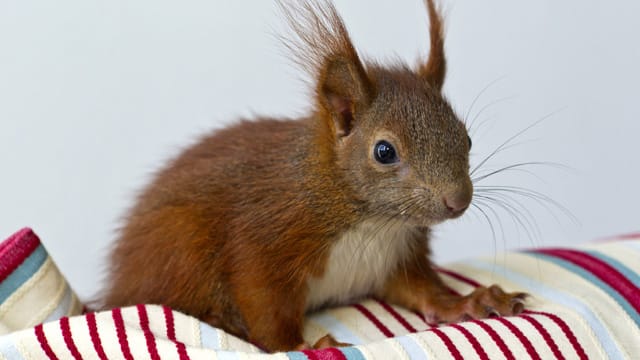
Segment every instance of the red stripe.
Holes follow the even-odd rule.
[[[576,337],[567,324],[559,317],[557,315],[545,312],[533,311],[527,311],[527,313],[541,315],[545,316],[549,318],[558,325],[565,335],[569,340],[576,353],[581,360],[587,360],[588,358],[584,350],[578,341]]]
[[[49,359],[54,360],[58,360],[57,356],[55,354],[51,348],[45,335],[42,324],[39,324],[34,328],[36,337],[42,349]]]
[[[327,349],[313,350],[303,350],[302,352],[306,355],[309,360],[347,360],[344,354],[339,350],[335,348],[325,348]]]
[[[85,315],[86,320],[92,342],[95,350],[101,360],[108,360],[103,348],[99,335],[96,322],[95,313],[92,312]]]
[[[147,349],[152,360],[160,360],[160,357],[158,353],[156,344],[154,336],[150,328],[148,315],[145,306],[139,303],[136,307],[138,313],[140,326],[146,339]]]
[[[60,318],[59,323],[60,327],[64,341],[67,347],[75,359],[83,359],[77,348],[73,340],[70,328],[69,319],[67,316]]]
[[[488,360],[489,358],[477,339],[475,337],[469,330],[464,327],[457,324],[450,324],[450,326],[456,329],[463,334],[472,346],[477,354],[481,360]]]
[[[388,304],[385,302],[376,299],[376,303],[377,302],[402,325],[402,326],[406,328],[409,332],[414,333],[418,331],[400,314]]]
[[[516,360],[513,354],[506,344],[498,334],[487,322],[479,320],[472,320],[472,322],[476,324],[486,332],[491,338],[502,352],[506,359],[511,360]]]
[[[616,239],[621,240],[627,240],[640,239],[640,232],[636,233],[621,235],[617,236]]]
[[[510,321],[503,317],[498,317],[494,319],[506,326],[518,339],[521,342],[532,359],[537,360],[541,360],[540,356],[535,349],[532,344],[525,336],[520,329],[519,329]]]
[[[437,335],[443,342],[453,357],[458,360],[463,360],[463,358],[456,346],[455,346],[451,340],[444,332],[437,328],[434,328],[429,331],[431,331]]]
[[[30,228],[24,228],[11,236],[0,244],[0,282],[2,282],[32,254],[40,244],[40,240]]]
[[[380,330],[382,334],[389,338],[394,337],[394,334],[372,313],[362,305],[360,304],[356,304],[352,305],[354,307],[358,310],[368,319]]]
[[[315,351],[313,350],[302,350],[301,352],[310,360],[315,360],[319,359],[315,356]]]
[[[331,354],[329,355],[331,356],[325,359],[347,360],[345,355],[339,349],[335,348],[328,348],[321,352],[328,354],[327,355]]]
[[[462,282],[466,283],[471,286],[476,287],[482,286],[481,285],[481,284],[471,279],[453,271],[447,269],[441,268],[436,268],[436,271],[445,274]]]
[[[636,232],[638,233],[632,233],[624,234],[597,239],[596,242],[611,242],[621,240],[631,240],[640,239],[640,232]]]
[[[545,341],[557,359],[563,359],[565,358],[562,354],[556,343],[547,330],[543,327],[541,323],[531,316],[525,314],[521,314],[520,317],[528,322],[537,329],[537,330],[542,336]]]
[[[163,306],[163,309],[167,331],[167,335],[168,339],[175,343],[180,360],[188,360],[190,359],[186,350],[185,344],[176,340],[175,329],[175,324],[172,310],[168,306]]]
[[[639,314],[640,312],[640,289],[632,283],[629,279],[605,262],[588,254],[573,250],[561,249],[541,249],[534,252],[548,255],[562,259],[583,268],[602,280],[626,299]]]
[[[176,340],[175,329],[173,314],[170,308],[166,306],[162,306],[165,319],[165,322],[167,330],[167,336],[169,340],[175,341]]]
[[[122,316],[121,310],[120,308],[116,308],[112,310],[112,315],[116,328],[116,332],[123,356],[128,360],[134,360],[134,359],[130,351],[125,328]]]

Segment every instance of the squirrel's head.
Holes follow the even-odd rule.
[[[471,143],[465,126],[455,114],[441,92],[446,70],[443,41],[442,21],[432,0],[425,0],[430,20],[430,57],[415,70],[401,64],[389,67],[361,62],[342,21],[332,4],[325,0],[303,2],[299,7],[283,9],[297,38],[288,43],[296,56],[296,60],[310,70],[315,83],[316,109],[320,132],[321,157],[336,164],[337,176],[343,177],[359,201],[363,202],[373,215],[402,218],[421,226],[429,226],[447,219],[460,216],[471,203],[473,189],[469,174],[469,154]]]

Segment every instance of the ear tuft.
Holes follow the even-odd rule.
[[[283,39],[285,44],[293,54],[296,62],[309,72],[315,83],[318,108],[325,118],[331,118],[329,126],[337,138],[349,135],[359,112],[369,104],[373,97],[374,87],[367,74],[352,43],[343,21],[332,3],[328,0],[288,0],[277,0],[281,10],[287,19],[292,33],[291,38]]]
[[[418,74],[435,88],[441,90],[444,83],[446,72],[446,61],[444,49],[444,31],[443,20],[433,0],[425,0],[426,6],[428,11],[430,23],[430,51],[427,63],[420,67]]]

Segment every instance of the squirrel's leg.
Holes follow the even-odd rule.
[[[479,287],[467,295],[459,295],[454,293],[447,287],[433,268],[428,258],[428,252],[425,244],[415,257],[401,265],[389,278],[381,292],[376,295],[390,303],[402,306],[424,314],[430,323],[435,324],[442,322],[453,322],[504,315],[508,316],[520,314],[524,309],[524,300],[527,295],[519,292],[513,293],[507,293],[498,286]]]
[[[253,342],[269,351],[287,351],[305,349],[310,347],[304,340],[302,335],[304,316],[304,298],[299,291],[285,291],[275,288],[271,288],[263,284],[257,284],[251,280],[246,283],[238,283],[237,286],[254,286],[254,288],[245,288],[237,298],[237,306],[243,318],[248,334],[249,339]]]

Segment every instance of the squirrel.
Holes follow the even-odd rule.
[[[430,51],[427,61],[413,69],[403,63],[387,66],[360,60],[341,17],[330,0],[279,2],[292,31],[286,43],[297,61],[311,73],[314,88],[312,110],[303,118],[261,118],[245,120],[206,135],[169,162],[142,192],[127,216],[110,255],[109,271],[100,306],[105,309],[142,303],[163,304],[190,315],[273,352],[346,345],[327,335],[311,346],[301,335],[306,312],[371,296],[422,313],[431,323],[445,323],[503,315],[516,315],[524,310],[525,293],[507,293],[497,286],[480,287],[468,295],[452,294],[439,277],[430,259],[429,240],[431,226],[462,215],[473,200],[473,187],[469,174],[470,139],[465,126],[441,93],[446,71],[443,34],[443,20],[433,0],[424,0],[430,21]]]

